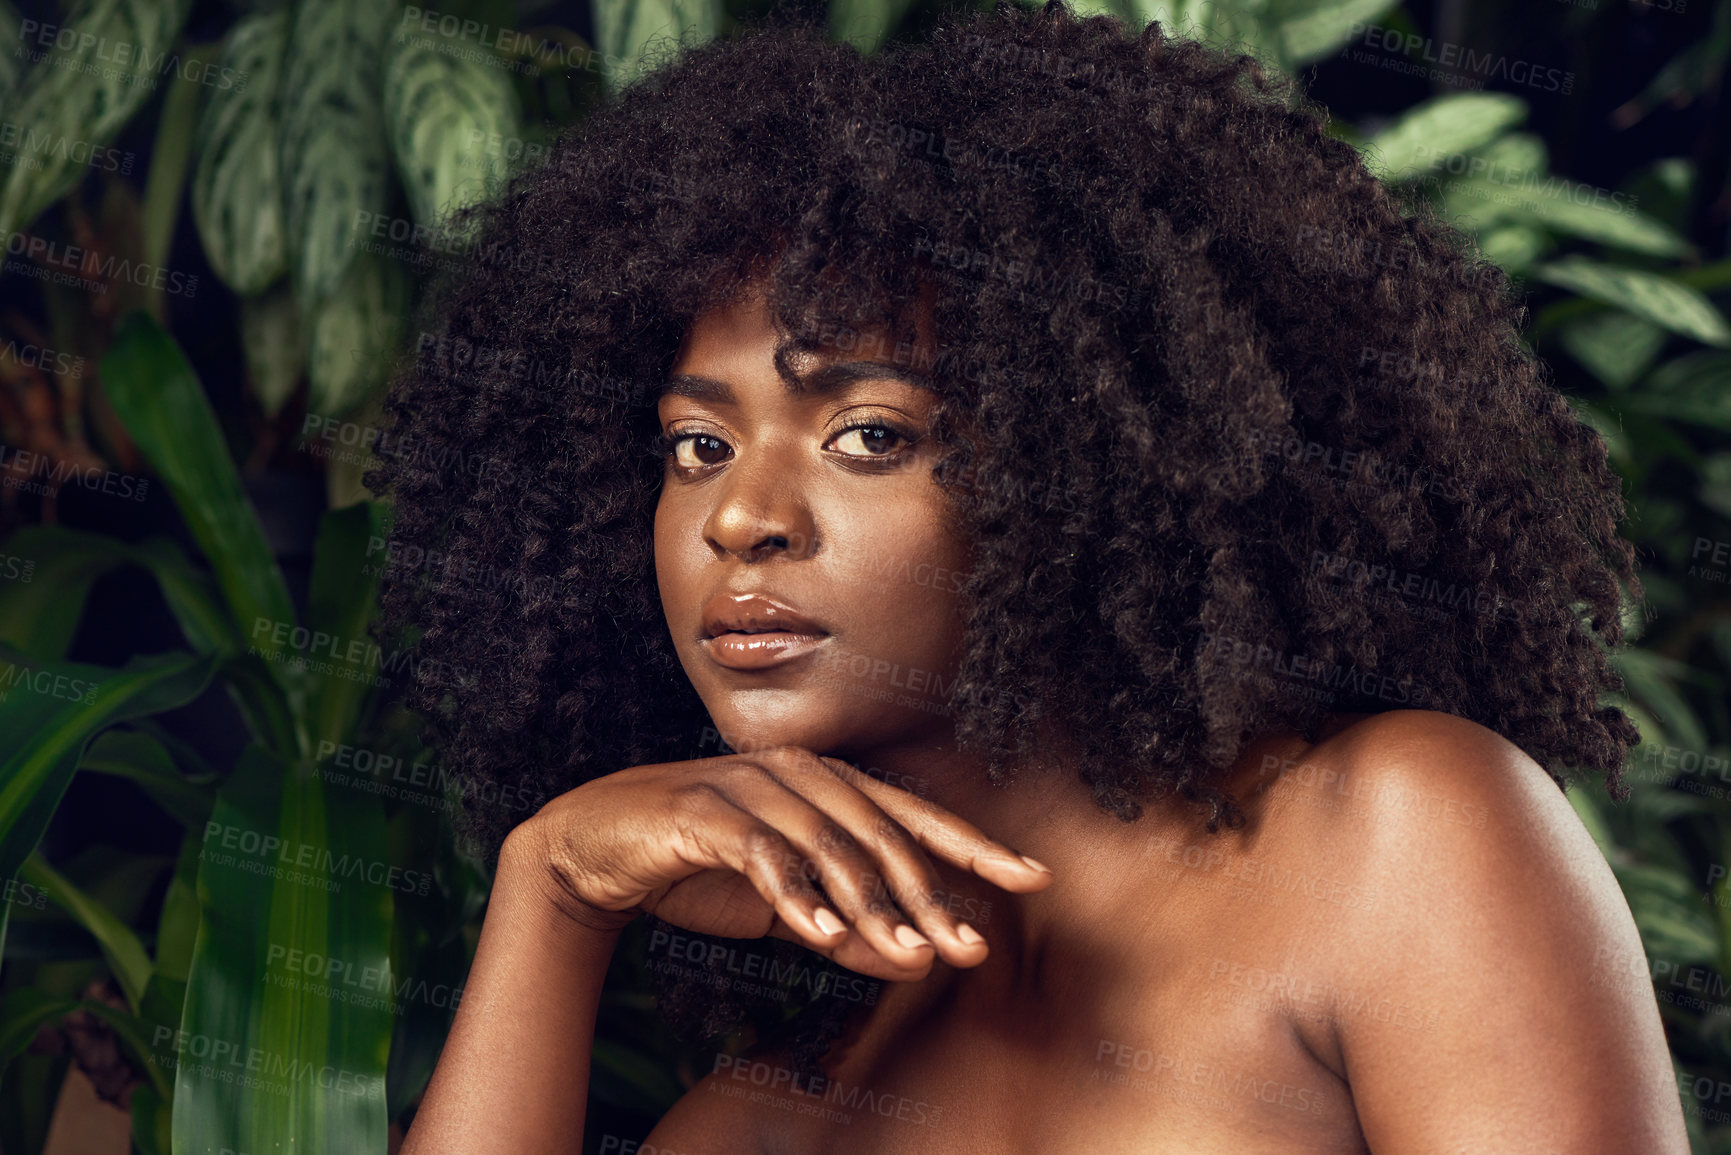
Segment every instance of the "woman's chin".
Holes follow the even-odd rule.
[[[770,712],[712,711],[711,716],[723,740],[735,751],[742,754],[781,746],[797,746],[825,754],[841,738],[832,728],[814,724],[813,711],[801,711],[788,716],[779,711]]]

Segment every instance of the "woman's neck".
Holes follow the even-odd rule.
[[[940,865],[940,873],[955,892],[950,908],[960,913],[987,911],[985,931],[995,953],[1007,950],[1029,960],[1088,926],[1104,926],[1133,913],[1121,911],[1125,864],[1141,861],[1147,847],[1206,836],[1200,807],[1176,794],[1141,804],[1141,817],[1126,823],[1096,804],[1089,786],[1079,778],[1080,746],[1049,728],[1034,745],[1035,754],[1016,764],[1004,785],[995,784],[987,776],[984,757],[946,745],[877,751],[869,763],[885,780],[915,791],[1000,841],[1050,867],[1057,878],[1054,885],[1034,895],[1013,895],[959,869]],[[1255,821],[1260,797],[1255,790],[1270,759],[1301,759],[1310,745],[1299,735],[1284,731],[1251,741],[1220,781]]]

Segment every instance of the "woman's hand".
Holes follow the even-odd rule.
[[[952,913],[946,890],[928,854],[1011,891],[1032,893],[1053,877],[945,809],[862,773],[844,761],[790,746],[757,752],[630,768],[593,780],[553,800],[510,835],[516,854],[545,865],[554,901],[569,917],[596,930],[616,930],[644,912],[695,932],[742,938],[772,935],[800,943],[852,970],[883,979],[907,981],[924,977],[936,956],[957,967],[976,966],[988,955],[983,937]]]

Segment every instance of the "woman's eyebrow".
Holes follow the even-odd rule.
[[[825,365],[797,378],[797,383],[788,383],[788,391],[795,395],[815,394],[820,396],[841,391],[854,383],[867,380],[895,380],[928,390],[936,389],[930,378],[907,367],[888,362],[874,361],[853,361]],[[697,374],[676,374],[669,378],[657,395],[674,395],[725,405],[737,405],[732,387],[724,381]]]

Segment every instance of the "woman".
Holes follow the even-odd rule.
[[[1621,640],[1624,587],[1641,594],[1606,453],[1516,341],[1519,308],[1447,226],[1397,204],[1314,111],[1243,59],[1050,6],[943,20],[927,42],[866,60],[791,22],[697,49],[590,119],[479,217],[477,268],[434,296],[418,360],[392,392],[396,453],[370,481],[396,497],[395,538],[445,559],[433,582],[389,582],[386,620],[417,629],[437,668],[479,671],[454,693],[414,692],[455,770],[554,796],[533,818],[472,806],[466,830],[498,862],[492,897],[459,1015],[403,1150],[411,1154],[579,1150],[599,988],[625,925],[647,913],[666,1015],[713,1036],[750,1008],[732,976],[806,976],[807,1011],[719,1059],[646,1138],[644,1151],[1686,1152],[1680,1106],[1637,932],[1613,877],[1559,789],[1572,767],[1605,774],[1615,796],[1635,726],[1599,696],[1620,687],[1604,653]],[[477,572],[505,578],[495,598],[458,597]]]

